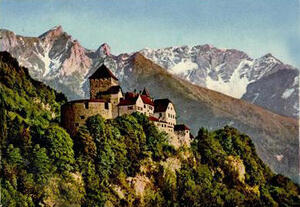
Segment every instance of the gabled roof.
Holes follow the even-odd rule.
[[[144,95],[139,95],[141,94],[131,92],[127,92],[125,95],[125,99],[121,100],[119,104],[119,106],[126,105],[132,105],[136,104],[136,102],[139,96],[142,100],[144,104],[146,104],[154,106],[154,104],[152,100],[148,97]]]
[[[116,80],[118,80],[114,74],[103,64],[88,78],[91,79],[97,79],[108,78],[112,78]]]
[[[148,104],[149,105],[154,106],[154,103],[151,99],[151,98],[145,95],[140,95],[144,104]]]
[[[113,86],[111,87],[106,91],[110,94],[116,94],[120,92],[121,90],[122,92],[122,88],[118,85],[119,86]]]
[[[169,104],[169,103],[173,103],[168,99],[156,99],[154,102],[155,107],[154,112],[154,113],[159,112],[164,112],[166,111]]]
[[[183,124],[178,124],[180,125],[175,125],[174,127],[174,131],[179,131],[190,130],[187,126]]]
[[[138,94],[132,93],[126,93],[125,95],[125,99],[120,100],[120,104],[119,102],[118,106],[135,105],[138,98],[139,97]]]
[[[151,116],[150,115],[149,120],[152,121],[158,122],[160,120],[158,118]]]
[[[118,105],[119,106],[120,106],[135,105],[136,101],[137,100],[133,100],[123,99],[122,101],[121,99]]]
[[[142,95],[146,95],[144,96],[150,97],[150,95],[149,91],[145,88],[144,87],[142,94]]]
[[[101,92],[97,93],[96,97],[97,95],[97,97],[103,95],[117,94],[121,91],[122,93],[122,88],[119,86],[113,86],[111,87],[106,91]]]

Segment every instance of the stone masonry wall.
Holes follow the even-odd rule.
[[[103,92],[108,90],[111,86],[117,86],[120,84],[115,79],[111,78],[106,78],[108,79],[91,79],[90,82],[90,99],[96,99],[96,97],[99,92]]]
[[[74,135],[79,128],[81,126],[85,124],[87,118],[95,115],[100,114],[103,118],[108,119],[114,118],[112,116],[112,107],[111,103],[105,102],[93,101],[85,100],[87,101],[70,102],[66,104],[62,107],[62,124],[65,129],[72,135]]]

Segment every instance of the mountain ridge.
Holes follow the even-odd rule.
[[[205,45],[168,47],[159,49],[143,49],[138,52],[177,76],[182,77],[190,82],[234,97],[243,99],[279,114],[296,118],[299,118],[299,71],[294,67],[284,64],[270,53],[256,59],[249,57],[245,52],[234,49],[219,49],[211,45]],[[96,50],[89,50],[80,45],[79,41],[73,39],[72,36],[66,33],[61,26],[57,26],[37,37],[33,38],[27,37],[23,37],[7,30],[0,30],[2,38],[0,45],[0,50],[9,51],[13,56],[17,57],[20,63],[29,68],[31,74],[35,79],[43,81],[57,90],[65,93],[69,99],[87,98],[86,94],[82,93],[82,89],[84,82],[87,78],[87,74],[101,63],[106,61],[107,58],[112,58],[108,64],[112,67],[124,68],[128,58],[136,52],[124,53],[117,55],[113,55],[110,51],[110,46],[106,43],[101,44]],[[269,87],[259,80],[269,76],[276,80],[272,81],[269,77],[269,83],[282,80],[279,70],[287,70],[284,72],[289,73],[284,86],[278,85],[270,90],[259,90],[263,87]],[[29,48],[28,51],[24,48],[24,44]],[[120,69],[114,68],[110,68],[117,71]],[[274,72],[276,75],[271,76]]]

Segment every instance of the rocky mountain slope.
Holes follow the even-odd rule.
[[[195,134],[201,125],[213,130],[226,125],[231,125],[248,134],[252,137],[261,158],[278,173],[282,173],[294,179],[298,179],[298,124],[296,120],[275,114],[241,100],[231,97],[200,87],[185,80],[188,76],[173,75],[163,68],[146,58],[145,52],[130,54],[123,54],[116,56],[110,54],[109,46],[105,44],[101,45],[95,52],[85,49],[75,40],[64,32],[61,27],[57,27],[36,38],[25,38],[6,30],[1,30],[1,50],[7,50],[17,57],[21,64],[27,66],[31,75],[36,79],[40,80],[61,91],[71,99],[88,96],[88,88],[87,77],[103,62],[115,73],[120,80],[124,91],[128,90],[141,89],[146,86],[155,97],[169,97],[175,103],[179,116],[179,121],[186,123],[191,127]],[[268,55],[261,59],[262,63],[250,66],[255,69],[256,74],[245,66],[241,67],[239,62],[242,58],[244,63],[248,62],[249,68],[251,61],[261,62],[257,60],[252,60],[243,52],[233,51],[232,61],[219,69],[218,77],[230,79],[236,67],[240,68],[239,70],[246,78],[238,79],[237,84],[242,80],[256,80],[248,85],[250,95],[238,93],[249,99],[255,98],[263,103],[270,99],[269,90],[277,91],[286,91],[287,87],[293,87],[290,92],[278,93],[274,97],[288,97],[281,102],[294,97],[298,86],[297,77],[299,71],[290,67],[282,69],[283,65],[277,61],[271,68],[265,59],[274,58]],[[275,109],[275,105],[271,100],[268,106]],[[214,50],[218,50],[208,46],[198,46]],[[277,81],[275,85],[280,88],[275,89],[273,80]],[[210,64],[217,64],[213,58]],[[277,82],[283,82],[283,89]],[[291,110],[287,105],[282,108]],[[196,70],[200,75],[204,71]],[[226,60],[227,56],[224,56],[222,60]],[[255,93],[262,94],[256,97]],[[279,110],[283,107],[278,106]],[[269,72],[262,71],[264,69]]]
[[[155,50],[147,49],[140,51],[145,57],[165,68],[170,72],[179,76],[193,83],[225,94],[236,98],[240,98],[265,108],[279,114],[294,117],[298,117],[299,113],[299,71],[295,68],[289,65],[284,64],[269,53],[259,59],[253,59],[243,52],[233,49],[219,49],[209,45],[202,45],[191,47],[186,46],[180,47],[172,47]]]
[[[55,89],[62,92],[72,99],[83,97],[84,95],[81,89],[80,85],[84,80],[86,74],[92,66],[93,61],[88,55],[92,52],[82,47],[78,41],[72,39],[72,37],[63,31],[63,29],[59,26],[50,30],[38,37],[24,37],[16,35],[12,32],[7,30],[1,30],[1,37],[2,39],[0,45],[1,51],[8,51],[15,57],[16,57],[22,66],[29,68],[30,75],[35,79],[42,81],[46,83]]]
[[[269,54],[257,59],[253,59],[243,52],[232,49],[219,49],[209,45],[201,45],[192,47],[185,46],[179,47],[172,47],[154,50],[150,49],[144,49],[140,51],[140,54],[166,69],[171,73],[188,81],[194,84],[214,90],[236,98],[240,98],[247,101],[282,115],[297,118],[299,114],[299,72],[296,68],[285,64]],[[28,67],[32,76],[36,79],[44,82],[67,95],[68,99],[75,99],[87,96],[83,91],[84,83],[90,70],[95,68],[104,61],[115,71],[121,71],[122,67],[130,68],[133,66],[127,64],[129,59],[134,53],[130,54],[112,55],[108,44],[102,44],[96,51],[88,50],[81,46],[79,42],[63,31],[62,27],[58,26],[46,32],[38,37],[24,37],[17,35],[10,31],[6,30],[0,30],[0,34],[2,39],[0,43],[0,51],[9,51],[24,66]],[[119,78],[122,74],[115,73]]]

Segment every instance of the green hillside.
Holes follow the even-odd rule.
[[[300,206],[300,187],[284,176],[274,174],[261,160],[257,155],[253,144],[250,138],[231,127],[227,127],[214,131],[209,131],[201,127],[190,147],[182,147],[176,150],[168,144],[168,138],[166,134],[159,132],[153,124],[149,122],[147,117],[137,113],[120,117],[113,120],[105,120],[100,116],[89,117],[85,126],[81,127],[76,136],[72,137],[59,125],[60,115],[60,106],[66,101],[65,97],[41,83],[31,79],[26,69],[19,66],[17,62],[7,52],[1,52],[0,57],[0,115],[1,149],[1,206]]]

